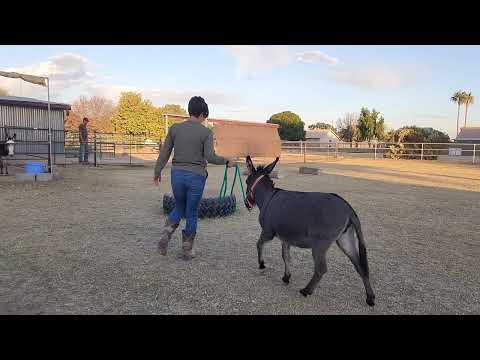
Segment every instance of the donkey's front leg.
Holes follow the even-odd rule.
[[[264,244],[269,241],[273,239],[266,236],[265,235],[263,231],[262,232],[258,241],[257,242],[258,261],[259,265],[259,269],[264,269],[265,267],[263,256],[263,252]]]
[[[291,278],[290,267],[290,245],[284,241],[282,241],[282,256],[285,266],[285,271],[282,280],[285,284],[289,284],[290,276]]]

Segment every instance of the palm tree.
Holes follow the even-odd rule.
[[[457,135],[458,137],[459,129],[459,117],[460,107],[463,103],[464,105],[465,96],[465,92],[460,90],[456,92],[455,92],[451,98],[451,102],[452,101],[458,104],[457,119]]]
[[[474,102],[474,97],[471,92],[467,93],[464,93],[464,99],[463,103],[465,104],[465,121],[464,125],[466,128],[467,124],[467,120],[468,106],[473,104]]]

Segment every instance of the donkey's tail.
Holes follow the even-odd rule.
[[[353,209],[352,208],[353,213],[351,217],[351,222],[353,225],[355,229],[359,243],[358,241],[359,249],[359,262],[362,269],[364,273],[367,278],[369,277],[369,270],[367,257],[367,253],[364,240],[362,231],[360,221],[357,215]]]

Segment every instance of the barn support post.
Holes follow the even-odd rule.
[[[48,131],[48,165],[49,173],[53,174],[52,154],[52,138],[51,129],[49,126]]]

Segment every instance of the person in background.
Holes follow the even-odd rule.
[[[88,164],[88,159],[89,155],[88,150],[88,132],[87,125],[89,121],[88,117],[84,117],[82,122],[79,126],[79,141],[80,145],[79,156],[79,163],[82,164]]]
[[[174,156],[172,160],[171,177],[171,184],[173,195],[175,199],[175,209],[168,215],[158,246],[161,254],[166,255],[169,241],[177,228],[182,218],[186,218],[186,226],[182,233],[182,249],[181,258],[188,260],[193,259],[193,244],[196,236],[199,204],[202,197],[207,176],[206,168],[208,163],[232,167],[236,165],[234,161],[215,154],[213,142],[213,131],[202,125],[209,114],[208,105],[202,97],[196,96],[190,99],[188,106],[190,118],[181,123],[173,124],[169,130],[155,166],[154,175],[154,182],[157,186],[161,180],[161,173],[168,161],[174,148]]]

